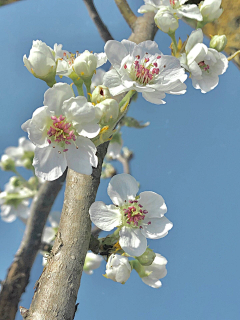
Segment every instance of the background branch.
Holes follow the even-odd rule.
[[[0,302],[0,320],[14,320],[18,307],[21,296],[25,289],[29,281],[30,271],[41,244],[41,236],[48,216],[52,206],[58,194],[61,189],[66,177],[66,171],[62,177],[54,181],[46,182],[41,186],[36,197],[33,199],[30,216],[27,222],[26,227],[22,241],[13,261],[10,267],[9,267],[6,279],[1,283]]]
[[[107,42],[109,40],[113,40],[113,38],[105,24],[104,24],[97,11],[95,6],[94,5],[93,0],[83,0],[87,8],[90,18],[92,19],[96,26],[98,30],[99,34],[104,41],[105,42]]]
[[[129,26],[133,31],[134,29],[135,23],[137,19],[137,17],[133,12],[128,4],[129,3],[125,0],[115,0],[115,2],[119,9],[122,15]]]

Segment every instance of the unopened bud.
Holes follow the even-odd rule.
[[[92,100],[91,98],[92,103],[98,104],[98,103],[102,102],[102,101],[107,99],[112,98],[112,94],[111,96],[109,89],[106,86],[100,85],[96,87],[92,93]]]
[[[156,24],[159,29],[166,33],[173,33],[178,27],[179,26],[177,17],[171,12],[169,7],[165,6],[161,6],[161,8],[156,14],[154,18]]]
[[[2,170],[7,171],[13,171],[14,173],[15,169],[15,163],[13,159],[7,155],[3,154],[5,155],[2,155],[0,165],[2,169]]]
[[[218,51],[219,52],[223,51],[225,49],[227,42],[227,37],[224,35],[217,35],[213,36],[210,42],[210,48],[212,48]]]
[[[96,116],[99,120],[102,125],[106,124],[110,121],[112,120],[116,120],[118,116],[119,112],[119,106],[117,101],[113,99],[107,99],[103,101],[95,106],[96,110]]]
[[[74,70],[78,76],[82,77],[83,79],[92,77],[97,67],[97,57],[93,54],[91,53],[87,50],[86,50],[76,58],[74,62]]]
[[[11,177],[9,181],[11,185],[15,187],[19,187],[22,186],[22,181],[19,177],[15,176]]]

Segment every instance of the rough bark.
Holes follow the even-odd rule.
[[[66,175],[66,171],[63,176],[54,181],[44,183],[41,187],[36,198],[33,201],[31,208],[31,213],[27,223],[23,238],[23,239],[12,263],[8,270],[7,277],[1,284],[0,301],[0,320],[14,320],[18,307],[21,296],[25,289],[29,281],[30,271],[41,244],[41,238],[43,229],[46,223],[47,218],[53,204],[64,182]]]
[[[30,309],[26,312],[24,318],[34,320],[34,319],[49,320],[57,319],[72,320],[75,312],[75,304],[86,254],[89,247],[89,243],[91,235],[91,222],[89,216],[89,207],[94,202],[100,181],[101,172],[103,159],[107,150],[108,142],[98,147],[98,154],[99,163],[97,169],[94,168],[91,176],[79,174],[70,169],[68,170],[63,208],[59,228],[55,242],[47,264],[40,278],[36,284],[35,292]]]

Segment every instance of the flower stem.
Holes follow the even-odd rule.
[[[85,80],[84,83],[87,90],[87,98],[88,102],[91,102],[91,95],[92,97],[91,90],[91,80],[89,81]]]
[[[175,36],[175,32],[171,33],[169,33],[170,38],[171,36],[173,47],[173,54],[175,57],[178,49],[177,46],[177,42]]]
[[[235,58],[239,53],[240,55],[240,50],[237,51],[226,59],[229,61],[230,61]]]
[[[130,90],[124,97],[119,104],[119,108],[121,112],[121,108],[129,101],[130,101],[130,100],[135,93],[137,91],[133,90]]]

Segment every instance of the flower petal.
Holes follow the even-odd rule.
[[[149,277],[145,277],[141,278],[144,283],[153,288],[160,288],[162,285],[161,281],[157,279],[153,278],[152,278],[148,276]]]
[[[123,92],[128,91],[128,90],[129,89],[122,85],[122,83],[121,78],[119,74],[116,70],[112,69],[104,74],[103,79],[103,85],[109,88],[111,94],[115,96]]]
[[[152,223],[148,225],[143,225],[141,230],[143,235],[147,238],[154,239],[158,239],[163,237],[167,235],[169,230],[173,227],[173,225],[165,216],[161,218],[150,218],[149,220],[146,213],[145,220],[143,221],[150,222]]]
[[[128,55],[128,52],[124,45],[124,44],[121,43],[115,40],[109,40],[105,45],[104,49],[108,59],[114,68],[118,69],[120,68],[122,59],[127,55]]]
[[[116,175],[110,180],[107,191],[109,196],[114,204],[119,206],[123,205],[125,201],[132,199],[134,199],[139,189],[138,184],[134,177],[128,174],[122,173],[124,174],[120,174]]]
[[[164,200],[161,195],[158,194],[154,192],[149,191],[145,191],[145,192],[140,193],[139,203],[148,211],[148,217],[151,218],[160,218],[164,216],[164,215],[167,211],[167,207]]]
[[[80,136],[75,140],[76,146],[73,143],[67,146],[68,150],[66,153],[65,151],[67,162],[68,167],[79,173],[84,174],[90,175],[92,172],[92,166],[97,167],[98,161],[98,157],[97,159],[96,152],[97,150],[94,144],[90,139]]]
[[[65,170],[67,166],[67,162],[64,153],[60,152],[63,151],[57,148],[58,147],[53,148],[50,146],[44,148],[40,148],[36,147],[35,152],[35,156],[33,160],[33,165],[35,168],[35,174],[39,177],[44,179],[45,180],[52,181],[56,179],[62,175]]]
[[[105,231],[109,231],[120,225],[121,225],[121,214],[119,210],[113,205],[106,205],[101,201],[97,201],[92,204],[89,210],[90,218],[93,223],[99,228]]]
[[[193,19],[200,21],[204,20],[199,9],[197,5],[193,4],[188,4],[181,7],[182,8],[177,9],[177,14],[180,19],[183,16],[188,18]]]
[[[188,54],[187,56],[188,64],[189,65],[194,61],[196,61],[198,63],[204,60],[204,59],[208,52],[208,49],[206,45],[202,43],[197,43],[191,50]]]
[[[198,30],[193,31],[187,41],[187,43],[185,49],[186,53],[189,53],[192,48],[198,43],[202,43],[203,41],[203,33],[201,29],[196,29]]]
[[[128,254],[132,256],[139,256],[143,254],[147,248],[147,241],[145,237],[142,233],[139,228],[122,227],[119,234],[120,236],[119,243],[123,250]]]
[[[155,91],[153,92],[143,92],[142,95],[144,99],[154,104],[165,104],[166,102],[162,100],[166,96],[164,92],[159,91]]]
[[[69,99],[74,96],[73,90],[72,90],[71,86],[65,83],[57,83],[51,88],[46,91],[44,95],[44,105],[47,106],[50,111],[54,111],[56,113],[56,117],[60,115],[62,111],[62,106],[64,101]]]

